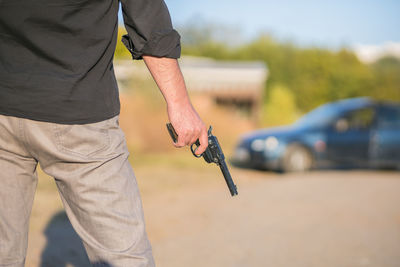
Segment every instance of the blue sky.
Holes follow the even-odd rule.
[[[226,26],[239,29],[245,39],[251,39],[261,32],[271,33],[276,37],[282,39],[289,39],[301,45],[313,45],[331,47],[351,46],[361,44],[379,45],[389,41],[400,42],[400,0],[337,0],[333,1],[304,0],[300,1],[290,0],[273,1],[269,0],[202,0],[198,1],[182,0],[165,0],[170,10],[174,25],[178,27],[188,22],[197,20],[207,23],[220,23]]]

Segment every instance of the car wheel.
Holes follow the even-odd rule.
[[[311,153],[308,149],[303,146],[299,145],[290,145],[287,149],[284,156],[282,163],[282,170],[285,172],[301,172],[306,171],[311,169],[313,165],[313,157]]]

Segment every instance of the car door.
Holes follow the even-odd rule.
[[[329,160],[338,163],[348,165],[367,165],[369,158],[369,149],[371,130],[375,122],[375,109],[372,107],[368,107],[350,111],[341,116],[336,120],[335,120],[327,134],[327,154]]]
[[[371,161],[375,164],[383,167],[390,166],[400,166],[400,107],[392,105],[383,105],[379,107],[377,121],[377,126],[376,130],[372,134],[371,153]]]

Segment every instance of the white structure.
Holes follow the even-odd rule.
[[[265,64],[261,62],[222,61],[218,61],[206,58],[199,58],[185,57],[180,62],[183,74],[190,90],[199,91],[209,91],[222,90],[235,91],[239,90],[244,91],[259,91],[259,86],[263,87],[267,77],[267,70]]]
[[[381,58],[387,56],[391,56],[396,57],[400,59],[400,43],[392,42],[387,42],[381,45],[355,45],[354,50],[359,59],[363,62],[369,64],[367,63],[372,63]]]
[[[262,62],[232,61],[219,61],[206,58],[184,57],[180,62],[181,67],[188,87],[193,92],[206,94],[215,99],[218,104],[226,104],[240,107],[248,109],[255,116],[261,104],[264,90],[266,83],[268,72],[266,65]]]

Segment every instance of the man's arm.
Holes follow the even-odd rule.
[[[199,154],[205,151],[208,142],[207,135],[207,129],[190,102],[184,81],[178,63],[176,59],[180,57],[181,48],[179,34],[173,29],[171,19],[166,5],[163,0],[121,0],[123,17],[126,29],[128,34],[123,36],[123,42],[131,53],[133,59],[143,59],[154,78],[166,101],[169,118],[179,137],[176,146],[180,147],[194,143],[198,138],[201,144],[197,151]]]
[[[203,153],[206,149],[208,145],[208,141],[207,128],[191,104],[187,91],[183,76],[179,67],[178,61],[176,59],[161,57],[163,58],[143,55],[143,59],[162,93],[167,104],[167,110],[169,119],[178,135],[178,140],[174,146],[181,147],[195,143],[198,138],[200,142],[200,147],[195,151],[198,155]]]

